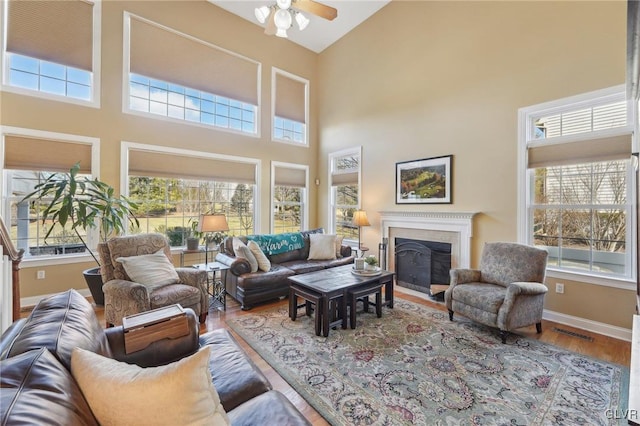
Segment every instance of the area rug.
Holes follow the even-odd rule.
[[[513,334],[502,344],[496,331],[458,316],[451,323],[446,312],[396,298],[394,309],[384,309],[382,318],[378,319],[373,313],[359,313],[356,330],[332,330],[327,338],[315,336],[312,320],[301,311],[295,323],[289,319],[286,306],[229,320],[228,325],[243,338],[299,393],[332,425],[599,425],[626,424],[618,418],[627,405],[628,369]]]

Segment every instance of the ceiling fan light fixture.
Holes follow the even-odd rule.
[[[289,9],[291,6],[291,0],[276,0],[276,4],[278,7],[279,8],[285,10]]]
[[[287,34],[286,29],[282,29],[278,28],[275,35],[278,37],[286,38],[288,37]]]
[[[281,9],[276,11],[274,18],[275,25],[279,30],[283,30],[285,31],[291,27],[292,23],[292,17],[290,11],[283,9]]]
[[[299,13],[296,13],[295,19],[298,25],[300,31],[304,30],[308,25],[310,21],[310,20],[301,13],[297,12]]]
[[[263,7],[256,8],[254,12],[255,14],[256,19],[262,24],[264,24],[269,16],[271,9],[267,6],[261,6]]]

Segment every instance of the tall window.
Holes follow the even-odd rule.
[[[296,232],[307,229],[308,213],[307,187],[308,183],[308,166],[286,163],[272,162],[272,208],[271,229],[273,233]]]
[[[219,128],[254,136],[258,134],[259,124],[260,63],[186,34],[134,15],[126,13],[124,22],[126,46],[125,53],[125,77],[128,81],[125,96],[125,111],[136,113],[145,113]]]
[[[60,100],[97,102],[99,97],[98,77],[99,71],[100,45],[98,38],[100,33],[100,1],[73,0],[69,1],[6,1],[4,12],[6,31],[5,68],[3,74],[4,89],[42,96],[52,95]]]
[[[279,69],[273,67],[272,72],[272,91],[273,131],[272,138],[274,141],[305,145],[308,145],[307,129],[308,115],[309,82],[305,79]]]
[[[552,270],[623,279],[632,279],[637,255],[633,230],[634,205],[632,201],[635,188],[631,160],[631,122],[628,111],[635,117],[635,108],[628,107],[622,88],[615,88],[520,110],[521,148],[525,190],[522,235],[524,242],[545,248],[549,253],[548,266]]]
[[[254,185],[206,180],[179,179],[145,176],[129,176],[129,197],[140,205],[135,214],[140,223],[140,229],[134,232],[157,232],[167,235],[171,246],[184,246],[191,233],[193,223],[198,220],[200,214],[213,213],[221,213],[226,216],[229,227],[228,235],[245,235],[252,234],[254,229]]]
[[[344,237],[349,243],[356,243],[358,240],[358,228],[352,224],[353,214],[360,206],[360,185],[361,163],[361,147],[347,150],[329,154],[331,191],[331,214],[330,218],[331,232],[335,233]]]
[[[45,236],[52,225],[51,221],[41,215],[48,200],[39,201],[24,199],[36,186],[54,173],[60,172],[65,173],[79,160],[81,169],[79,174],[90,177],[96,174],[96,166],[99,149],[99,141],[93,138],[17,128],[4,127],[1,142],[4,158],[3,172],[2,215],[6,220],[12,240],[17,248],[25,250],[25,259],[40,256],[56,256],[81,253],[85,251],[84,246],[69,224],[64,227],[57,226],[45,241]],[[97,241],[97,232],[79,230],[82,238],[88,243],[89,247],[94,247]],[[33,152],[46,152],[47,155],[34,156]]]
[[[139,232],[159,232],[167,235],[172,246],[184,246],[192,231],[192,226],[201,214],[221,213],[226,216],[229,227],[228,235],[247,235],[255,232],[256,216],[256,172],[258,163],[235,157],[217,157],[207,154],[175,149],[167,149],[132,143],[123,143],[123,148],[128,154],[128,193],[130,198],[140,206],[136,214],[140,224]]]

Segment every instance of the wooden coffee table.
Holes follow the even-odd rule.
[[[383,270],[378,275],[364,276],[352,274],[353,264],[339,267],[331,268],[305,274],[297,275],[287,278],[294,285],[294,289],[300,289],[313,295],[313,301],[316,305],[316,319],[321,327],[316,326],[316,335],[321,330],[323,336],[327,337],[331,326],[336,325],[337,321],[332,324],[330,313],[330,301],[342,297],[342,301],[339,305],[339,314],[343,328],[346,328],[346,320],[347,292],[352,289],[377,283],[384,285],[385,289],[385,296],[384,305],[393,308],[393,300],[394,272]],[[295,295],[296,291],[290,291],[291,296],[289,302],[289,315],[292,320],[296,320],[297,302],[297,296],[306,297],[303,293]]]

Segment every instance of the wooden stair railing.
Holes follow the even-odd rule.
[[[20,292],[19,265],[22,260],[24,253],[24,249],[17,250],[10,238],[10,235],[1,216],[0,218],[0,244],[3,248],[3,252],[11,259],[12,265],[12,319],[15,321],[20,318]]]

